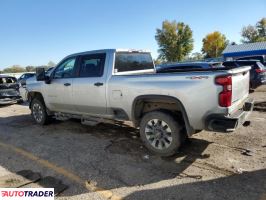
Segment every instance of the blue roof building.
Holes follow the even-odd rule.
[[[248,43],[237,45],[228,45],[225,49],[222,54],[225,60],[233,60],[236,58],[248,56],[252,56],[263,55],[265,58],[266,56],[266,42],[257,42],[255,43]]]

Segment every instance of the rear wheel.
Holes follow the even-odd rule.
[[[32,101],[31,106],[31,114],[33,118],[37,124],[44,125],[48,123],[48,116],[46,110],[45,103],[44,105],[43,101],[38,98],[34,98]]]
[[[178,122],[172,115],[165,112],[159,111],[154,111],[149,113],[148,113],[142,118],[140,126],[140,134],[143,141],[146,147],[153,152],[161,156],[170,156],[175,154],[180,146],[183,138],[181,133],[182,127]]]

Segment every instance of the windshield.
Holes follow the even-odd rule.
[[[129,52],[118,52],[116,53],[115,62],[115,72],[119,72],[134,71],[143,70],[154,69],[154,66],[152,58],[150,54],[151,53]]]

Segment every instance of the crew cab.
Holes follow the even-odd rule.
[[[244,123],[253,107],[253,100],[249,98],[249,73],[250,67],[241,67],[233,69],[227,68],[192,69],[182,69],[175,72],[156,72],[150,51],[107,49],[78,53],[67,56],[55,67],[48,77],[43,68],[37,68],[36,73],[37,81],[27,85],[29,104],[33,118],[38,124],[43,125],[47,123],[50,117],[65,120],[72,118],[79,118],[83,124],[95,124],[103,122],[122,121],[132,121],[135,127],[139,128],[141,138],[148,149],[162,156],[169,156],[175,154],[184,140],[193,134],[204,129],[214,131],[226,132],[235,130],[240,125]]]

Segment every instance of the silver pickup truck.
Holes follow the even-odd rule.
[[[43,125],[47,123],[50,117],[65,120],[71,118],[79,118],[83,124],[88,124],[113,121],[132,121],[135,127],[139,128],[141,138],[148,149],[162,156],[169,156],[174,154],[187,137],[202,130],[226,132],[235,130],[237,126],[243,124],[253,108],[253,100],[249,98],[249,73],[250,67],[243,67],[232,69],[227,68],[182,70],[169,73],[157,73],[150,53],[145,51],[109,49],[84,52],[70,55],[64,58],[53,70],[48,77],[43,68],[37,69],[36,74],[37,81],[27,84],[28,96],[33,119],[39,124]]]

